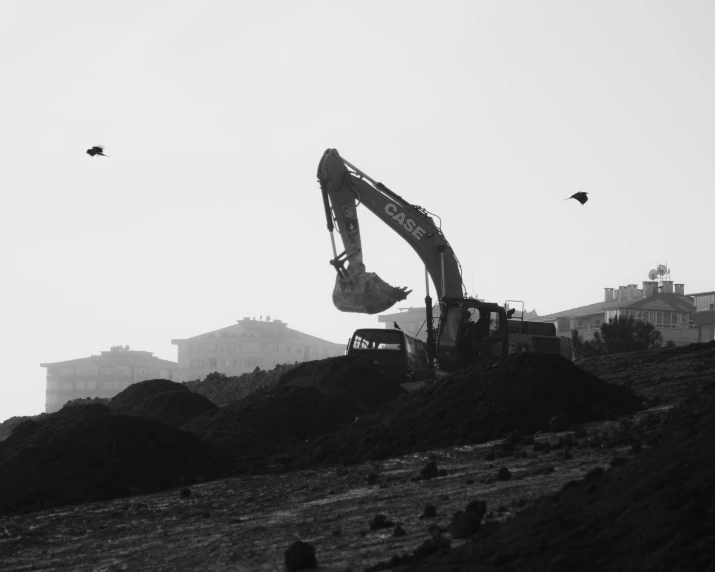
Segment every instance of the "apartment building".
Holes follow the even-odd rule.
[[[620,315],[629,316],[652,323],[661,333],[664,346],[669,342],[679,346],[698,341],[698,327],[693,320],[694,305],[692,297],[684,295],[684,284],[675,284],[669,279],[643,281],[641,289],[635,283],[613,288],[605,288],[603,301],[539,317],[538,321],[555,323],[558,335],[569,336],[572,329],[576,329],[586,341],[593,339],[594,332],[599,330],[602,323]]]
[[[40,366],[46,368],[46,399],[45,412],[49,413],[57,411],[69,400],[90,397],[111,398],[133,383],[150,379],[163,379],[176,380],[177,363],[154,357],[151,352],[130,350],[118,346],[108,351],[103,351],[98,355],[82,358],[50,363],[41,363]]]
[[[705,343],[715,340],[715,291],[707,291],[688,295],[694,300],[695,310],[692,316],[692,320],[698,329],[698,342]]]
[[[281,320],[266,318],[266,320],[244,317],[235,324],[218,330],[183,339],[172,339],[171,343],[178,346],[178,378],[180,382],[202,379],[212,372],[218,372],[230,376],[235,376],[251,372],[257,367],[266,370],[271,369],[280,364],[288,364],[332,357],[344,354],[346,345],[338,344],[288,328]]]

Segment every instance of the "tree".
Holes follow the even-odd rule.
[[[581,359],[583,357],[584,343],[585,343],[583,337],[575,327],[571,331],[571,336],[572,346],[574,354],[577,359]]]
[[[594,332],[594,336],[593,340],[585,341],[583,337],[576,328],[571,330],[572,345],[576,359],[593,357],[604,354],[606,353],[602,338],[599,331]]]
[[[642,320],[636,320],[632,315],[626,316],[621,315],[604,322],[601,326],[599,341],[604,345],[605,353],[616,354],[660,348],[662,341],[662,335],[652,323]]]

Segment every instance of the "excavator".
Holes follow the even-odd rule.
[[[364,263],[357,207],[363,205],[404,239],[413,249],[425,265],[426,346],[429,361],[439,371],[448,372],[483,363],[494,363],[512,353],[531,352],[558,354],[573,360],[570,338],[556,336],[555,324],[524,321],[523,302],[521,319],[513,319],[516,307],[511,308],[508,301],[502,306],[468,297],[463,284],[461,266],[440,225],[435,224],[433,217],[439,218],[420,206],[412,204],[341,157],[336,149],[327,149],[320,160],[317,173],[334,257],[330,261],[337,274],[333,294],[333,303],[339,311],[373,314],[385,311],[412,293],[405,287],[393,287],[374,273],[367,271]],[[437,331],[433,328],[432,301],[429,288],[430,277],[435,287],[440,310]],[[345,249],[338,255],[334,234],[336,228]]]

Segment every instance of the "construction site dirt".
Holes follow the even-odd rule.
[[[0,517],[0,570],[285,570],[284,552],[296,539],[313,545],[319,570],[702,570],[715,569],[712,559],[715,470],[711,467],[715,444],[715,343],[590,359],[578,365],[530,356],[493,371],[462,372],[408,394],[397,390],[393,398],[377,403],[355,402],[337,412],[359,418],[316,429],[316,433],[291,442],[278,433],[270,443],[284,443],[263,455],[252,449],[249,462],[230,461],[234,475],[222,478],[190,471],[210,461],[218,472],[223,470],[226,435],[241,445],[240,432],[226,429],[199,451],[193,465],[174,468],[175,481],[126,490],[107,500],[84,501],[24,512],[8,505]],[[296,383],[295,376],[255,397],[254,410],[281,407],[288,392],[299,389],[317,414],[341,392],[333,380],[333,393],[320,390],[319,362],[312,362],[311,383]],[[0,480],[11,467],[14,434],[0,445]],[[110,411],[87,411],[82,418],[129,418]],[[468,509],[476,500],[487,505],[476,521]],[[220,410],[212,409],[190,420],[215,417]],[[20,426],[27,440],[38,428]],[[160,423],[140,418],[143,408],[136,408],[137,422]],[[570,392],[566,382],[570,379],[578,391]]]

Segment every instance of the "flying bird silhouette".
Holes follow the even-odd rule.
[[[588,201],[587,192],[578,192],[573,195],[565,200],[574,199],[581,203],[582,206]]]
[[[94,146],[86,151],[86,153],[93,157],[93,156],[98,155],[109,157],[103,153],[104,149],[103,146]]]

